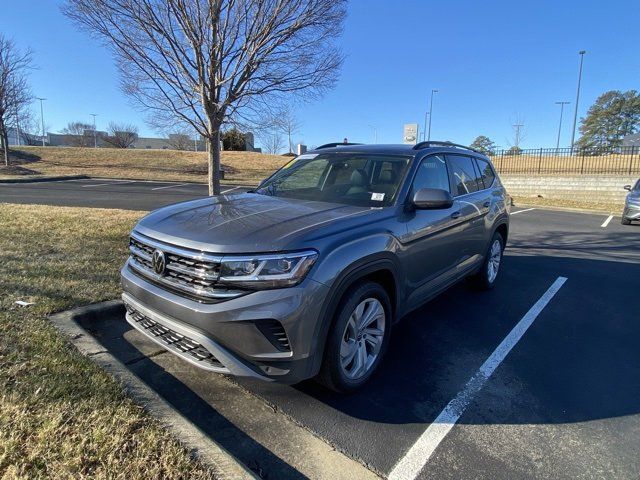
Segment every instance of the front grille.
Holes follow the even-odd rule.
[[[158,284],[167,287],[172,290],[200,300],[211,301],[235,297],[241,295],[241,291],[228,289],[217,284],[220,272],[220,258],[200,252],[183,249],[159,243],[136,234],[132,234],[129,245],[130,255],[130,264],[133,270]],[[156,250],[163,252],[165,259],[165,270],[159,274],[154,270],[153,261],[153,255]]]
[[[127,304],[126,308],[130,318],[135,323],[151,336],[159,340],[169,348],[185,356],[190,356],[199,363],[217,368],[225,368],[210,351],[194,340],[171,329],[151,319]]]

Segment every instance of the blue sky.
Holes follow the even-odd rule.
[[[303,127],[294,139],[315,145],[348,137],[350,141],[373,142],[373,125],[377,128],[380,143],[401,143],[403,123],[423,123],[431,89],[438,89],[434,103],[432,138],[469,144],[480,133],[488,136],[499,145],[508,146],[513,139],[512,125],[517,118],[525,124],[524,147],[555,147],[560,108],[553,103],[562,99],[573,102],[565,112],[561,145],[569,144],[579,60],[578,50],[586,50],[579,116],[583,114],[600,93],[612,89],[640,89],[640,59],[638,35],[640,4],[637,0],[583,1],[466,1],[432,2],[426,1],[352,0],[341,43],[346,59],[337,87],[322,99],[297,110]],[[0,12],[0,30],[23,47],[32,47],[38,67],[31,77],[34,94],[45,97],[45,121],[52,131],[60,131],[70,120],[92,121],[89,113],[98,113],[98,129],[112,120],[136,123],[144,136],[155,133],[144,124],[143,117],[119,91],[117,74],[109,52],[76,28],[59,11],[59,2],[51,0],[5,1]]]

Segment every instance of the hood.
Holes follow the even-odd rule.
[[[370,212],[376,209],[338,204],[282,198],[249,193],[235,195],[211,197],[172,205],[157,210],[144,217],[134,229],[139,233],[164,242],[189,248],[217,253],[248,253],[273,252],[305,247],[295,243],[315,229],[336,221],[350,217],[366,216]]]

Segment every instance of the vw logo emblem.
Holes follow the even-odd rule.
[[[166,264],[166,260],[163,252],[159,250],[154,250],[152,257],[152,263],[153,269],[157,275],[165,275]]]

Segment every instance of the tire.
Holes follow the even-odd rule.
[[[392,311],[389,296],[383,287],[378,283],[367,281],[353,286],[344,294],[336,311],[331,329],[327,338],[322,365],[317,380],[328,388],[340,393],[351,393],[362,387],[376,371],[388,347],[392,320]],[[365,322],[371,319],[373,314],[373,319],[366,329]],[[360,309],[360,323],[358,319],[358,309]],[[374,330],[378,335],[373,335]]]
[[[495,232],[488,247],[484,262],[479,272],[471,277],[471,282],[473,286],[481,290],[489,290],[493,288],[498,278],[504,250],[504,240],[501,234],[497,232]],[[498,244],[499,246],[498,256],[496,259],[496,251]]]
[[[621,224],[624,225],[629,225],[631,224],[631,220],[628,219],[623,216],[621,220]]]

